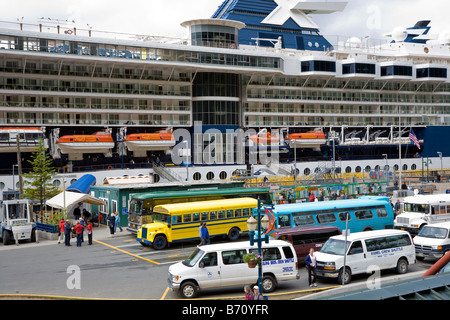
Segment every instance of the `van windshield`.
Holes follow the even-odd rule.
[[[320,251],[320,252],[325,253],[336,255],[344,255],[345,250],[348,249],[349,245],[352,242],[347,241],[347,246],[345,249],[345,241],[341,240],[329,239],[322,247]]]
[[[429,226],[424,226],[420,231],[418,235],[418,236],[426,238],[443,239],[445,239],[447,236],[448,230],[444,228],[433,227]]]
[[[192,267],[197,263],[204,254],[205,252],[202,250],[198,248],[187,258],[187,259],[182,262],[185,266]]]

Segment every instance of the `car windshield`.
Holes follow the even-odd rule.
[[[205,252],[202,250],[198,248],[187,258],[187,259],[182,262],[185,266],[192,267],[197,263],[204,254]]]
[[[341,240],[329,239],[322,247],[320,251],[320,252],[325,253],[336,255],[344,255],[345,249],[345,241]],[[347,249],[349,248],[348,247],[351,242],[347,241]]]
[[[424,226],[420,231],[418,235],[418,236],[428,238],[441,239],[445,239],[447,236],[448,230],[444,228],[441,228],[429,226]]]

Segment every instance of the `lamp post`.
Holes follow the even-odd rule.
[[[261,211],[262,203],[260,199],[258,199],[257,221],[252,215],[248,220],[247,223],[250,239],[250,245],[254,246],[256,240],[258,247],[258,253],[261,257],[261,262],[258,266],[258,283],[259,291],[262,295],[263,293],[262,280],[263,276],[262,269],[263,258],[262,249],[262,242],[269,243],[269,236],[260,237],[263,231],[268,229],[269,225],[269,219],[266,214],[262,219],[261,216]],[[257,235],[255,238],[255,232],[257,229]]]

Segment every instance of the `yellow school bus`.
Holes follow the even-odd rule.
[[[138,230],[137,237],[137,241],[146,246],[151,246],[158,250],[164,249],[169,243],[197,240],[200,242],[199,232],[200,224],[206,222],[210,237],[223,236],[228,236],[231,242],[238,239],[241,233],[248,232],[247,223],[253,209],[258,207],[258,200],[251,198],[236,198],[229,199],[160,205],[153,207],[153,223],[144,225]]]

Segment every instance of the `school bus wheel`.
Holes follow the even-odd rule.
[[[156,250],[160,250],[164,249],[167,245],[167,240],[165,236],[163,235],[156,235],[153,242],[153,248]]]
[[[238,228],[234,227],[231,229],[230,230],[228,234],[228,237],[230,241],[234,241],[238,240],[240,234],[240,230]]]

